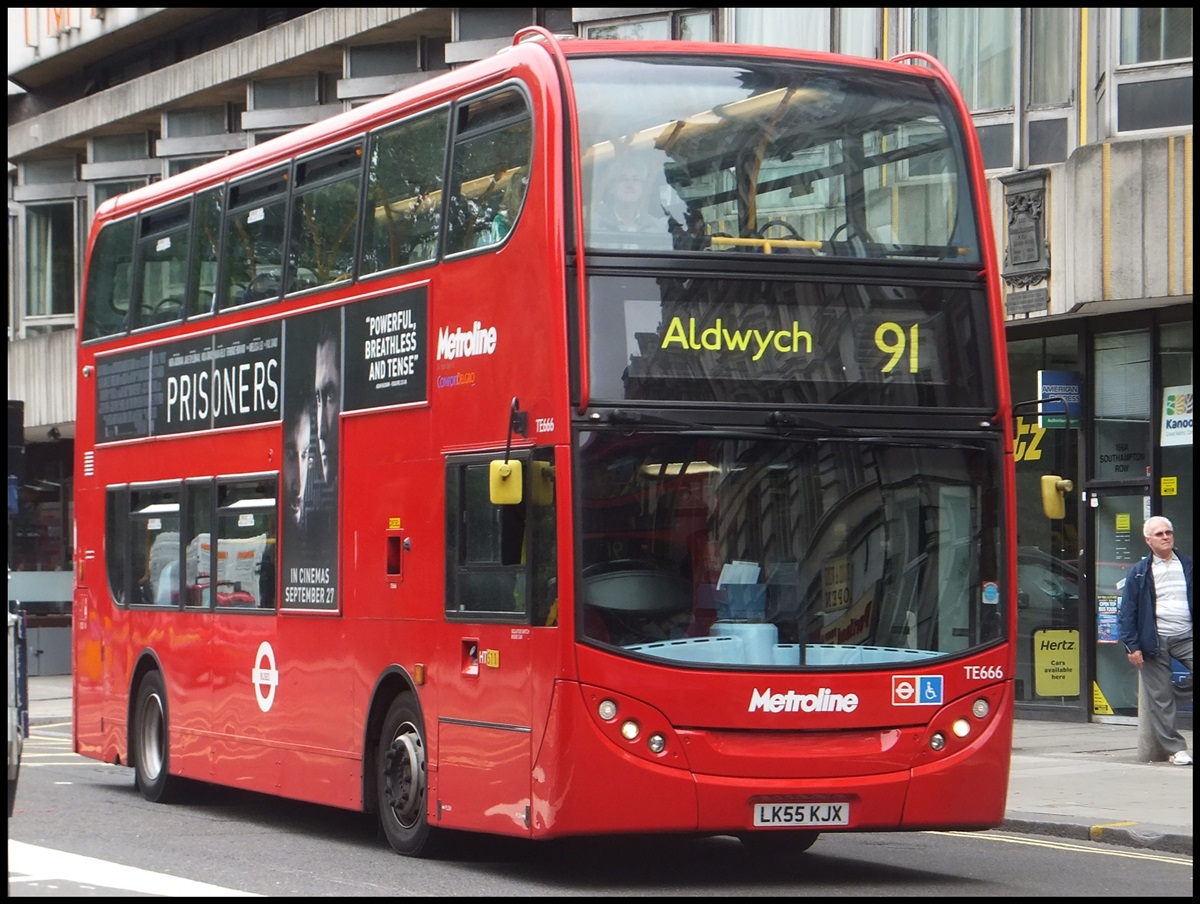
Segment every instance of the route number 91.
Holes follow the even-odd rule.
[[[919,324],[913,324],[908,331],[907,338],[904,330],[897,322],[883,322],[876,330],[874,338],[877,348],[883,353],[891,356],[890,360],[881,368],[881,373],[890,373],[903,358],[907,349],[908,355],[908,373],[917,373],[919,362]]]

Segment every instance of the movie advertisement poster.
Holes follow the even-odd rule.
[[[350,305],[346,312],[345,410],[365,410],[427,400],[426,323],[426,288],[418,287],[376,298],[368,299]]]
[[[174,435],[272,422],[280,417],[280,324],[276,322],[237,328],[212,335],[176,340],[154,348],[114,354],[97,359],[96,394],[96,443],[102,443],[155,436]]]
[[[283,447],[284,499],[281,532],[282,568],[282,604],[283,608],[337,610],[338,495],[340,414],[342,409],[342,310],[336,309],[303,315],[288,321],[284,336],[284,362]]]

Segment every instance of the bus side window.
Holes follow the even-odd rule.
[[[528,549],[524,559],[530,574],[530,607],[534,625],[548,626],[557,625],[557,547],[558,535],[556,515],[555,480],[552,450],[538,450],[529,473],[530,488],[526,494],[529,501],[529,517],[530,523]]]
[[[218,484],[217,517],[215,601],[218,609],[275,609],[275,546],[278,533],[278,488],[276,479],[253,479]]]
[[[359,205],[362,171],[362,147],[359,143],[316,158],[297,162],[288,255],[289,269],[284,295],[323,285],[349,280],[352,276],[354,253],[360,220]]]
[[[130,495],[131,545],[132,558],[130,575],[133,580],[131,603],[147,605],[177,605],[179,600],[179,563],[181,558],[179,528],[179,490],[175,487],[153,487],[133,490]],[[169,566],[173,566],[164,584],[163,573]],[[174,590],[169,586],[172,575],[175,580]],[[161,587],[163,596],[158,595]]]
[[[131,548],[129,508],[129,491],[126,486],[107,490],[105,504],[105,568],[108,577],[110,594],[118,605],[126,605],[129,597],[130,570],[129,555]]]
[[[178,605],[180,597],[179,587],[181,580],[181,572],[179,566],[179,552],[180,548],[178,531],[171,531],[158,534],[151,546],[151,574],[157,573],[157,577],[152,578],[154,589],[154,604],[173,606]]]
[[[489,498],[489,462],[450,465],[447,475],[447,568],[448,586],[446,604],[447,612],[511,614],[525,612],[525,550],[524,545],[527,499],[516,505],[494,505]]]
[[[283,168],[231,186],[221,254],[221,288],[217,306],[224,309],[259,301],[281,298],[283,275],[283,244],[286,222],[289,169]]]
[[[258,564],[258,599],[260,608],[274,609],[276,605],[277,566],[275,552],[275,537],[266,537],[263,554]]]
[[[372,136],[368,156],[366,229],[359,275],[366,275],[429,261],[435,257],[441,221],[442,194],[449,119],[448,111],[444,109],[408,120]]]
[[[123,220],[106,224],[98,234],[90,260],[86,286],[86,299],[80,338],[85,341],[125,332],[128,323],[132,286],[136,217],[130,217]]]
[[[212,577],[215,572],[214,552],[211,537],[213,500],[214,496],[211,481],[189,483],[186,490],[186,522],[182,535],[189,538],[185,552],[185,585],[184,606],[208,608],[212,606],[215,592]]]
[[[518,213],[526,191],[532,151],[532,121],[526,98],[519,91],[509,90],[497,95],[480,99],[458,109],[453,159],[454,163],[447,235],[447,254],[498,243],[506,237]]]
[[[138,302],[134,327],[141,327],[178,320],[182,317],[186,288],[191,222],[191,204],[189,200],[142,216],[139,222],[136,293]]]
[[[219,185],[197,194],[194,201],[193,222],[193,243],[187,291],[186,315],[191,316],[210,313],[214,310],[218,281],[218,266],[220,254],[220,240],[225,191],[225,185]]]

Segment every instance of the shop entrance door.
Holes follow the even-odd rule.
[[[1092,595],[1096,623],[1094,684],[1092,690],[1092,714],[1095,721],[1124,722],[1136,718],[1138,702],[1138,671],[1127,660],[1125,650],[1119,639],[1117,611],[1125,578],[1130,568],[1148,552],[1143,535],[1143,524],[1148,515],[1150,498],[1142,493],[1125,489],[1091,491],[1089,501],[1093,563]]]

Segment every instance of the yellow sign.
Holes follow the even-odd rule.
[[[1161,489],[1160,491],[1162,496],[1173,496],[1177,495],[1177,477],[1161,477]]]
[[[388,530],[397,530],[401,529],[401,519],[398,517],[389,517],[388,522]]]
[[[1129,513],[1117,513],[1115,520],[1115,528],[1117,532],[1128,532],[1131,528],[1131,517]]]
[[[1093,713],[1097,715],[1113,715],[1113,711],[1097,682],[1093,682]]]
[[[1044,628],[1033,631],[1033,664],[1035,697],[1077,697],[1080,693],[1080,653],[1079,630],[1071,628]]]

